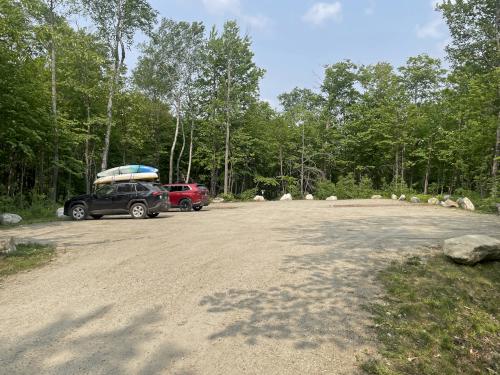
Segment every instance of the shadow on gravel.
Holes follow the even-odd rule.
[[[15,344],[5,347],[6,339],[0,341],[0,372],[7,374],[78,374],[82,373],[95,374],[154,374],[163,373],[168,370],[176,359],[186,356],[188,354],[171,343],[166,343],[160,346],[144,360],[139,356],[141,347],[156,336],[155,323],[162,321],[164,317],[158,309],[152,309],[134,317],[128,324],[117,329],[106,331],[100,331],[93,327],[101,320],[106,320],[108,315],[112,314],[112,305],[107,305],[87,314],[74,318],[67,314],[42,329],[17,339]],[[137,362],[142,365],[129,367]]]
[[[241,316],[223,329],[209,336],[210,340],[227,337],[242,337],[248,345],[257,345],[260,339],[268,339],[288,341],[297,349],[311,349],[330,342],[340,349],[360,347],[369,341],[365,334],[369,318],[362,306],[377,297],[379,291],[374,279],[376,272],[388,264],[391,259],[418,251],[431,251],[428,247],[436,247],[443,239],[470,232],[487,234],[500,233],[500,221],[487,218],[475,217],[473,221],[467,216],[455,218],[420,218],[400,216],[396,217],[379,217],[351,220],[338,219],[334,221],[283,229],[275,229],[284,242],[312,247],[316,246],[321,250],[303,255],[289,255],[284,257],[280,271],[290,275],[286,278],[298,279],[297,283],[284,284],[261,290],[232,289],[204,297],[200,303],[208,312]]]

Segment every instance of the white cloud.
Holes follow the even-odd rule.
[[[222,15],[227,14],[239,18],[242,22],[246,24],[252,28],[261,30],[267,28],[270,23],[270,19],[262,15],[251,15],[245,14],[242,10],[241,4],[240,0],[201,0],[204,6],[208,12],[213,14]]]
[[[422,39],[429,38],[437,39],[443,37],[443,32],[442,28],[445,24],[441,18],[436,18],[423,25],[416,25],[416,31],[417,37]]]
[[[303,21],[316,25],[320,25],[327,21],[332,19],[336,20],[340,20],[342,8],[341,3],[337,1],[333,3],[324,3],[322,2],[314,4],[306,13],[303,17]]]
[[[210,13],[219,14],[228,12],[232,13],[239,12],[240,8],[240,0],[201,0],[204,6]]]

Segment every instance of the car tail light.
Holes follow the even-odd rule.
[[[154,191],[153,193],[152,191],[152,196],[156,197],[164,195],[163,194],[163,192],[159,191]]]

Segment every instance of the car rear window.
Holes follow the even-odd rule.
[[[117,186],[117,192],[120,193],[128,193],[135,192],[135,189],[133,184],[121,184]]]
[[[137,183],[139,184],[136,184],[136,190],[139,192],[149,191],[149,189],[145,186],[141,184]]]

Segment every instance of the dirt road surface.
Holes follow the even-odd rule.
[[[475,233],[500,237],[500,218],[452,209],[382,200],[333,201],[307,201],[219,204],[200,212],[162,214],[158,219],[136,220],[117,218],[26,226],[0,231],[1,238],[12,235],[54,241],[60,250],[57,259],[44,267],[10,277],[0,282],[0,372],[5,374],[354,374],[365,352],[373,350],[369,332],[367,315],[360,305],[374,300],[379,292],[374,279],[375,272],[393,259],[399,259],[408,254],[422,254],[451,236]]]

